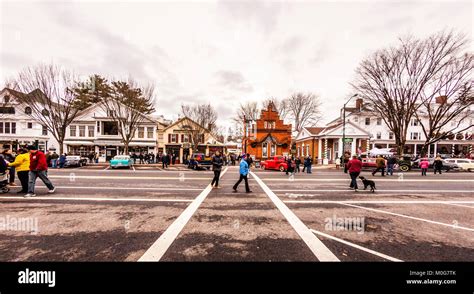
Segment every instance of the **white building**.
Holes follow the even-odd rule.
[[[343,131],[343,109],[341,109],[341,116],[328,123],[325,127],[313,128],[304,128],[296,138],[297,154],[301,156],[306,156],[311,155],[318,163],[323,163],[325,158],[330,163],[342,155],[342,141],[343,133],[345,133],[346,143],[346,150],[354,154],[359,153],[364,153],[374,148],[397,148],[394,136],[381,117],[365,106],[362,99],[357,99],[354,107],[346,107],[346,118],[345,131]],[[474,140],[473,135],[474,127],[463,130],[472,125],[474,121],[474,115],[462,121],[453,121],[447,128],[451,129],[457,126],[451,136],[447,138],[430,145],[428,149],[429,156],[434,156],[437,154],[443,154],[449,156],[461,156],[473,153]],[[422,147],[426,139],[420,123],[414,116],[410,122],[407,132],[406,142],[404,154],[419,155]],[[427,118],[422,116],[421,121],[426,124]]]
[[[72,123],[67,128],[64,143],[64,149],[68,154],[75,155],[88,155],[91,153],[98,153],[100,157],[99,161],[104,162],[110,160],[113,156],[124,153],[124,145],[118,130],[118,124],[108,115],[106,107],[99,103],[93,105],[82,111]],[[152,118],[144,115],[132,140],[129,145],[129,153],[157,153],[157,129],[158,123]]]
[[[5,87],[0,93],[0,149],[11,148],[16,149],[20,146],[37,144],[40,150],[57,149],[58,145],[56,141],[48,131],[46,127],[41,124],[28,115],[32,110],[30,106],[21,103],[17,100],[21,96],[29,95]]]

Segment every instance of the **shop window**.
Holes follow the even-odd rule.
[[[266,142],[264,143],[262,143],[262,157],[266,158],[267,156],[268,158],[268,146]]]
[[[276,155],[276,146],[275,144],[271,144],[270,147],[270,154],[272,157]]]

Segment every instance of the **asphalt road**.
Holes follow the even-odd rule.
[[[208,187],[214,173],[207,171],[109,170],[93,169],[67,169],[50,171],[50,178],[57,187],[57,193],[50,195],[42,183],[37,183],[37,198],[25,199],[15,193],[18,188],[13,188],[9,194],[0,194],[0,261],[135,261],[139,260],[182,261],[474,261],[474,173],[447,173],[422,177],[416,172],[380,177],[363,171],[363,175],[376,181],[377,192],[348,190],[349,177],[338,170],[314,170],[314,174],[299,174],[288,176],[280,172],[255,170],[250,177],[252,193],[246,194],[242,182],[238,193],[233,193],[232,186],[238,178],[238,167],[229,167],[221,176],[221,190]]]

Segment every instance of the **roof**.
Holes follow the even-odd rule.
[[[317,135],[325,129],[325,127],[306,127],[305,129],[312,135]]]

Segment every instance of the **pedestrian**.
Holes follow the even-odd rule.
[[[4,160],[5,160],[9,163],[13,162],[15,160],[15,156],[13,155],[12,150],[8,149],[9,150],[5,150],[2,152]],[[15,178],[15,167],[11,167],[9,171],[9,178],[8,185],[11,186],[16,186],[15,182],[14,184]]]
[[[347,167],[351,179],[350,188],[350,189],[354,189],[355,193],[356,192],[358,191],[357,178],[360,174],[362,167],[362,163],[357,157],[357,155],[353,155],[352,159],[348,162]]]
[[[350,159],[350,154],[349,152],[345,152],[344,155],[341,160],[344,165],[344,173],[348,173],[348,169],[347,165]]]
[[[424,159],[420,159],[420,167],[422,172],[422,176],[426,176],[427,171],[429,167],[429,162],[427,158],[422,158]]]
[[[249,169],[251,168],[253,164],[253,160],[249,153],[246,154],[246,159]]]
[[[295,160],[295,172],[297,173],[301,172],[300,171],[301,160],[300,157],[297,157]]]
[[[288,156],[286,159],[287,168],[286,171],[286,175],[290,175],[288,174],[293,172],[292,165],[292,161],[290,157]]]
[[[139,164],[144,164],[144,157],[142,153],[140,152],[138,159],[139,157]]]
[[[341,162],[341,158],[336,158],[335,165],[336,165],[336,169],[339,170]]]
[[[57,168],[58,158],[59,160],[59,156],[56,152],[52,152],[54,153],[51,156],[51,164],[52,168]]]
[[[95,160],[96,165],[97,164],[99,160],[99,154],[96,152],[94,156]]]
[[[17,156],[16,157],[14,161],[8,164],[8,166],[13,167],[15,168],[19,179],[21,184],[22,189],[16,193],[28,193],[28,179],[30,163],[30,155],[29,155],[27,150],[25,149],[20,149],[19,151],[19,155]]]
[[[67,154],[66,153],[62,154],[59,158],[59,168],[63,168],[65,164],[66,160],[66,158]]]
[[[212,165],[214,173],[214,177],[211,183],[211,186],[215,188],[220,188],[219,185],[219,180],[222,167],[224,163],[223,159],[221,156],[219,151],[216,151],[215,155],[212,158]]]
[[[387,175],[389,175],[393,176],[393,173],[394,167],[397,163],[398,162],[396,157],[392,155],[392,157],[391,155],[387,161]]]
[[[245,182],[246,193],[250,193],[252,192],[249,187],[248,181],[249,165],[247,161],[246,160],[246,156],[244,153],[241,158],[239,172],[240,176],[238,181],[237,181],[233,187],[233,192],[237,192],[237,189],[240,183],[241,183],[243,179]]]
[[[438,155],[434,161],[433,165],[434,169],[434,174],[437,174],[438,171],[440,175],[441,173],[442,175],[442,171],[441,171],[443,166],[443,162],[441,157],[439,156]]]
[[[309,175],[310,174],[312,173],[312,159],[310,155],[308,155],[305,160],[305,163],[306,171]]]
[[[165,169],[166,167],[166,156],[165,152],[162,156],[162,168]]]
[[[376,160],[376,169],[372,172],[372,176],[376,176],[374,175],[379,171],[381,171],[381,174],[383,178],[385,175],[385,159],[380,155],[379,154]]]
[[[55,188],[48,178],[47,173],[48,169],[45,154],[41,151],[37,150],[36,146],[29,146],[28,149],[30,152],[29,181],[28,179],[28,191],[25,197],[27,198],[36,196],[35,191],[35,182],[38,177],[41,179],[48,189],[48,193],[52,194],[56,190]]]

